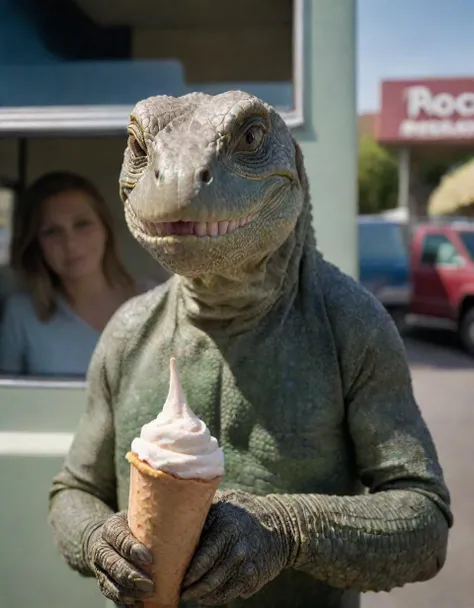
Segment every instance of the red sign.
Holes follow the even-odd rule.
[[[381,112],[378,118],[377,133],[378,140],[385,143],[420,142],[463,142],[474,141],[474,78],[472,79],[441,79],[394,81],[383,81],[382,86]]]

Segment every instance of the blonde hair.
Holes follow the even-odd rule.
[[[135,289],[135,282],[119,258],[111,213],[104,199],[97,188],[86,178],[70,172],[53,172],[43,175],[26,189],[15,208],[13,235],[10,251],[12,267],[20,274],[33,296],[38,316],[44,321],[50,318],[56,310],[55,292],[61,287],[60,279],[45,263],[38,238],[43,202],[49,198],[65,192],[79,191],[88,195],[93,209],[102,223],[106,233],[106,241],[103,262],[104,275],[111,286],[120,286],[131,291]]]

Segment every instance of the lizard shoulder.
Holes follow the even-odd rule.
[[[392,351],[394,355],[399,354],[404,358],[404,349],[402,340],[391,317],[379,300],[354,279],[327,261],[323,261],[320,268],[319,278],[324,307],[330,326],[341,367],[341,371],[346,389],[351,385],[354,377],[358,374],[368,348],[386,348]]]

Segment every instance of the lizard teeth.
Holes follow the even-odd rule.
[[[254,219],[254,216],[247,216],[233,220],[226,220],[210,222],[188,222],[184,221],[172,222],[152,222],[137,220],[135,222],[142,231],[152,236],[157,236],[162,237],[176,235],[193,235],[199,237],[214,237],[227,235],[246,225]]]

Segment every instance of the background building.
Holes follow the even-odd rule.
[[[359,135],[371,135],[382,145],[395,153],[399,160],[399,206],[408,208],[412,215],[421,216],[426,215],[430,196],[443,174],[467,162],[474,154],[474,79],[439,78],[432,79],[395,80],[383,81],[380,88],[380,111],[375,114],[366,114],[359,117]]]
[[[19,3],[15,0],[0,0],[0,185],[14,193],[48,170],[69,169],[83,174],[98,185],[110,205],[117,224],[119,244],[131,273],[152,274],[156,280],[162,280],[158,265],[132,238],[125,224],[118,194],[118,177],[127,135],[128,113],[137,100],[159,94],[181,95],[194,89],[214,93],[237,87],[258,95],[279,109],[303,148],[312,194],[314,223],[321,251],[344,270],[357,277],[357,254],[355,14],[355,0],[286,0],[194,1],[121,2],[73,0]],[[94,580],[85,580],[69,569],[54,547],[47,523],[47,492],[53,476],[59,469],[85,404],[84,381],[62,379],[0,378],[1,423],[0,436],[0,479],[6,491],[0,514],[0,571],[1,605],[25,608],[49,608],[58,606],[100,608],[105,602]],[[0,268],[0,300],[4,289],[8,291],[9,267]],[[15,198],[3,197],[15,206]]]

